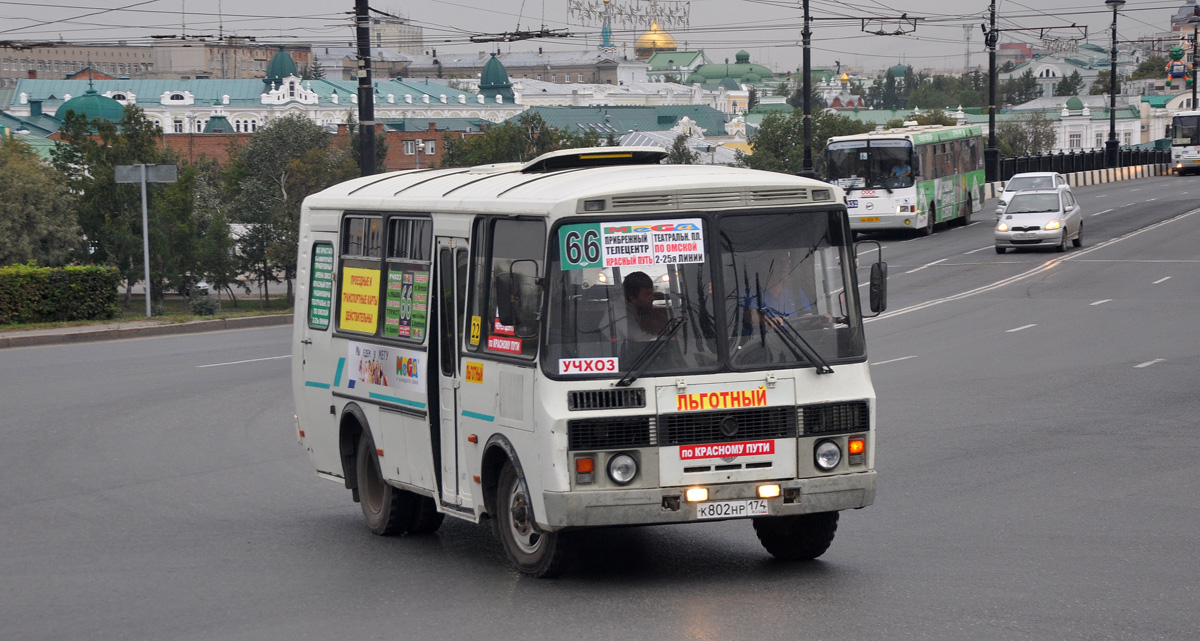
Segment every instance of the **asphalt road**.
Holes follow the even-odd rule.
[[[574,573],[555,580],[530,580],[511,570],[490,530],[451,519],[432,537],[384,539],[368,534],[346,489],[315,477],[293,434],[288,327],[8,350],[0,354],[0,633],[3,639],[566,639],[1191,639],[1200,627],[1200,472],[1197,313],[1200,309],[1200,203],[1200,179],[1165,177],[1075,190],[1085,210],[1085,247],[1064,253],[993,253],[989,211],[969,227],[940,231],[931,238],[882,237],[890,270],[890,311],[867,326],[880,412],[877,459],[880,486],[876,506],[843,515],[833,548],[816,563],[776,563],[760,548],[747,521],[592,532]]]

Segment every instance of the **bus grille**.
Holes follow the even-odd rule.
[[[649,416],[631,416],[629,417],[618,417],[575,419],[568,421],[568,449],[573,450],[601,450],[654,445],[652,437],[654,420]]]
[[[853,402],[803,406],[798,408],[803,425],[803,434],[810,435],[868,431],[870,427],[870,416],[868,403],[864,401],[853,401]]]
[[[796,437],[797,417],[792,407],[770,407],[757,409],[727,411],[667,414],[660,416],[658,442],[663,445],[697,444],[745,440]],[[735,425],[726,423],[726,418],[733,418]]]
[[[570,411],[608,409],[642,408],[646,406],[645,388],[626,388],[624,389],[587,390],[576,390],[568,392],[568,407]]]

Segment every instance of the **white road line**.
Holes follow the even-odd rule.
[[[1156,198],[1150,198],[1145,202],[1150,202],[1155,201],[1158,199]]]
[[[1145,368],[1158,363],[1162,362],[1166,359],[1159,358],[1136,365],[1135,368]]]
[[[1106,194],[1101,194],[1094,196],[1097,198],[1105,198],[1109,196]]]
[[[922,270],[934,265],[944,262],[949,259],[945,258],[921,266],[915,269],[903,273],[907,274],[911,274]]]
[[[1026,325],[1007,330],[1006,329],[1006,333],[1013,333],[1017,332],[1037,326],[1037,324],[1028,324]]]
[[[888,245],[881,245],[878,249],[874,248],[869,249],[865,251],[857,253],[856,256],[863,256],[864,254],[868,254],[874,252],[883,250],[888,249]],[[859,241],[862,242],[869,242],[867,241]]]
[[[969,290],[955,294],[914,304],[907,307],[887,312],[872,318],[864,319],[864,323],[875,322],[915,312],[946,303],[961,300],[999,289],[1008,285],[1023,281],[1058,267],[1061,263],[1076,260],[1112,245],[1200,213],[1200,207],[1171,218],[1074,252],[1064,257],[1051,259],[1040,265],[1018,274]]]
[[[993,249],[994,245],[990,245],[980,248],[964,252],[964,255],[967,255],[991,249]]]
[[[1098,212],[1095,213],[1091,216],[1096,216],[1113,211],[1113,209],[1111,208]]]
[[[198,368],[206,368],[223,366],[241,364],[273,360],[288,359],[292,357],[291,355],[280,356],[261,358],[237,361],[195,366]]]
[[[1135,192],[1140,190],[1140,188],[1133,188],[1129,191],[1131,191]]]
[[[883,361],[876,362],[871,364],[876,366],[884,364],[888,364],[912,359],[917,357],[914,355],[907,356]]]
[[[1103,304],[1109,302],[1113,299],[1103,299],[1090,303],[1090,306],[1095,306]]]
[[[1169,277],[1165,277],[1153,282],[1152,284],[1160,284],[1166,281],[1171,279],[1170,275]]]

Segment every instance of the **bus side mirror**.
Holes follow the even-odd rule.
[[[913,156],[911,162],[912,175],[920,175],[921,171],[920,166],[920,156]]]
[[[873,313],[878,314],[886,310],[887,304],[887,263],[881,261],[873,264],[871,270],[869,288],[869,302],[870,308]]]

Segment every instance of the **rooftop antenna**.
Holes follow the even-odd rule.
[[[223,19],[222,4],[220,0],[218,0],[219,31],[219,36],[218,40],[223,42]]]

